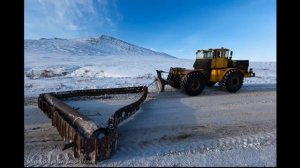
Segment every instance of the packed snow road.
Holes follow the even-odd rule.
[[[194,97],[188,96],[181,92],[174,89],[168,88],[166,92],[158,94],[154,92],[150,93],[148,97],[137,114],[127,121],[119,126],[119,130],[118,149],[109,160],[98,162],[96,166],[276,166],[276,84],[254,84],[250,85],[246,85],[238,92],[233,94],[220,90],[219,87],[206,88],[201,95]],[[71,149],[61,151],[63,144],[63,140],[58,134],[55,128],[51,126],[51,121],[37,108],[36,104],[25,100],[25,113],[24,166],[82,166],[77,159],[74,159]]]

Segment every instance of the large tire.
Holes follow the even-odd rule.
[[[183,68],[172,68],[171,66],[167,79],[168,80],[172,81],[172,83],[170,83],[171,86],[175,88],[180,88],[180,86],[181,78],[179,76],[175,76],[174,74],[174,70],[175,71]]]
[[[218,83],[229,92],[236,92],[242,87],[243,83],[244,77],[241,71],[237,69],[232,69],[227,72],[226,73],[223,78],[221,82]]]
[[[180,89],[180,84],[181,80],[180,77],[175,77],[172,79],[172,83],[170,83],[171,86],[178,89],[179,87]]]
[[[206,86],[210,87],[214,86],[217,82],[208,82],[210,81],[206,82]]]
[[[204,88],[205,84],[205,79],[204,75],[200,72],[199,72],[195,71],[197,72],[192,72],[184,76],[182,80],[181,81],[181,89],[185,91],[187,95],[194,96],[201,94]]]

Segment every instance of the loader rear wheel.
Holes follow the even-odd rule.
[[[236,92],[242,87],[244,78],[244,77],[240,70],[234,69],[230,70],[224,75],[224,76],[221,82],[220,81],[220,85],[224,88],[229,92]]]
[[[217,83],[215,82],[208,82],[207,81],[206,86],[211,87],[215,85]]]
[[[181,89],[185,91],[188,95],[193,96],[199,95],[203,90],[205,85],[205,78],[201,72],[192,72],[184,76],[181,82]]]

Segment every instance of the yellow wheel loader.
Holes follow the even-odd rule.
[[[165,71],[157,70],[157,84],[162,93],[166,84],[170,85],[175,88],[179,88],[186,92],[188,95],[195,96],[201,94],[205,86],[212,86],[217,83],[229,92],[236,92],[242,87],[243,83],[244,77],[254,77],[256,73],[253,73],[251,67],[248,71],[249,64],[249,60],[232,60],[232,56],[233,52],[228,49],[222,47],[217,49],[197,50],[196,55],[196,59],[193,65],[194,69],[188,69],[177,67],[173,68],[171,66],[167,79],[163,79],[161,74]]]

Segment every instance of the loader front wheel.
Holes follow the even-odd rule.
[[[203,90],[205,85],[205,78],[201,72],[192,72],[184,76],[181,82],[181,89],[185,91],[188,95],[193,96],[199,95]]]
[[[180,70],[183,68],[173,68],[171,67],[168,75],[167,80],[171,81],[170,85],[173,87],[179,89],[177,88],[181,88],[180,87],[181,78],[178,76],[177,76],[174,74],[176,70]]]

